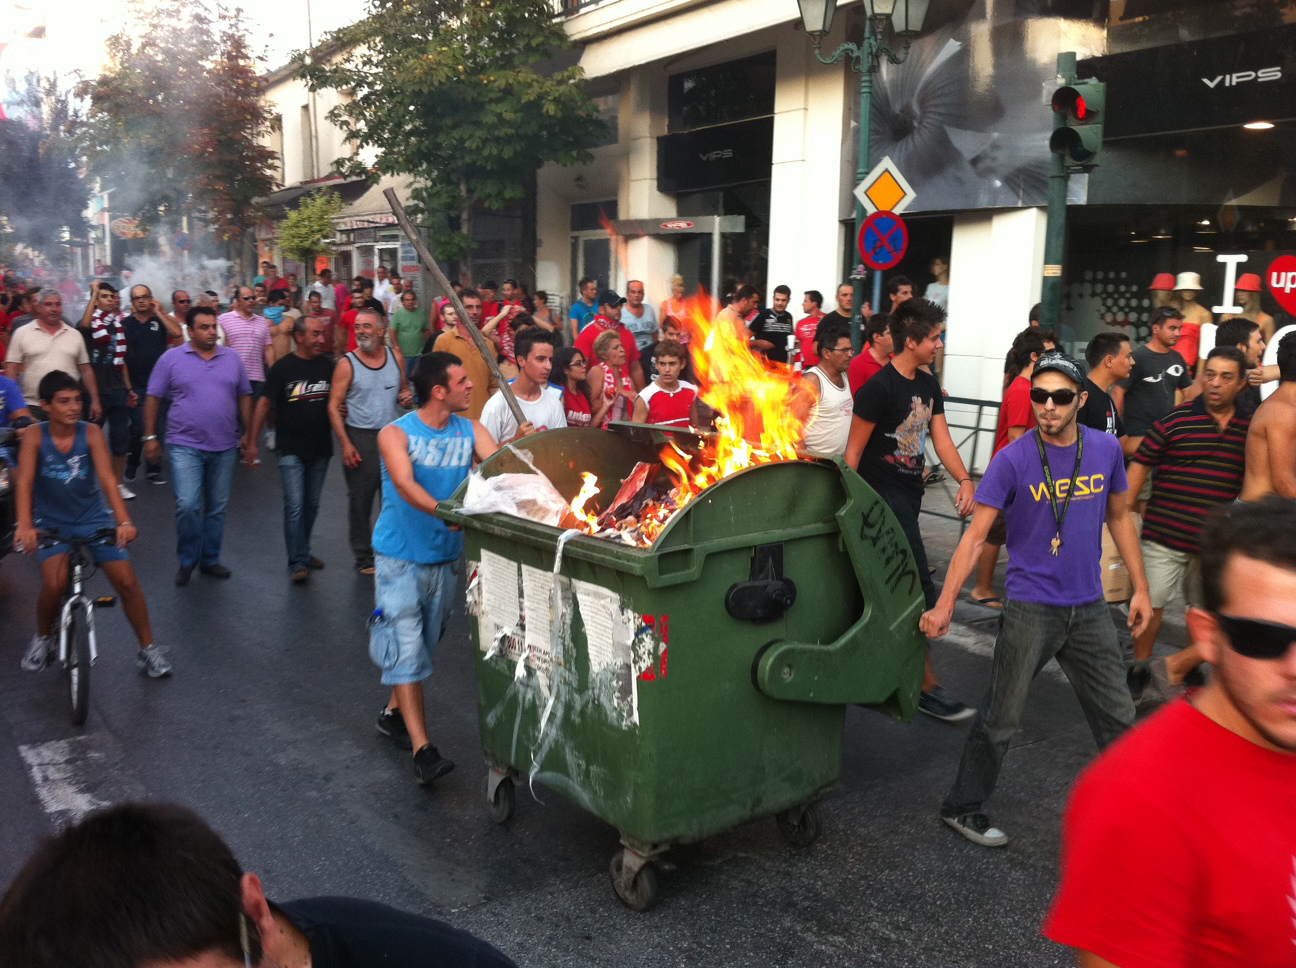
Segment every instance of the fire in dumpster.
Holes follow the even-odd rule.
[[[585,472],[582,487],[571,503],[567,524],[595,536],[613,538],[638,547],[651,546],[673,515],[710,486],[738,471],[759,464],[796,460],[804,431],[802,414],[809,413],[810,395],[792,367],[770,361],[752,352],[735,322],[723,315],[713,317],[710,299],[691,299],[685,323],[702,401],[715,411],[715,430],[699,438],[697,448],[686,448],[673,439],[659,450],[659,464],[638,463],[605,508],[590,507],[600,485],[594,475]]]

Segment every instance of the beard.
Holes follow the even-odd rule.
[[[367,353],[371,353],[375,351],[380,344],[378,337],[374,336],[368,337],[357,337],[357,345]]]

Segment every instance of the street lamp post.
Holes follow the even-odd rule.
[[[860,184],[869,172],[872,76],[880,69],[883,58],[895,65],[902,64],[908,55],[910,39],[920,33],[930,0],[863,0],[866,15],[863,41],[859,44],[845,42],[826,57],[821,50],[822,39],[829,32],[838,0],[798,0],[803,27],[812,38],[815,55],[821,63],[832,65],[848,58],[852,68],[860,74],[860,120],[855,185]],[[864,303],[864,279],[858,275],[854,280],[853,306],[850,327],[853,348],[858,352],[862,344],[862,310]],[[864,205],[856,198],[854,237],[858,239],[865,217]],[[903,47],[897,52],[882,39],[889,26],[903,41]]]

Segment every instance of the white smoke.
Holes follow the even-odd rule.
[[[234,262],[222,259],[199,259],[181,254],[169,257],[136,255],[128,257],[122,276],[127,294],[131,285],[147,285],[164,309],[171,310],[171,294],[177,290],[186,290],[195,301],[198,293],[209,290],[219,293],[223,305],[230,303],[228,296],[235,270]],[[123,304],[128,303],[124,296]]]

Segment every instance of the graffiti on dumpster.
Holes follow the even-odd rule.
[[[896,528],[888,526],[885,506],[879,500],[863,513],[859,536],[874,549],[885,573],[885,580],[889,591],[894,592],[903,587],[908,595],[913,595],[921,584],[908,547],[902,540]]]

